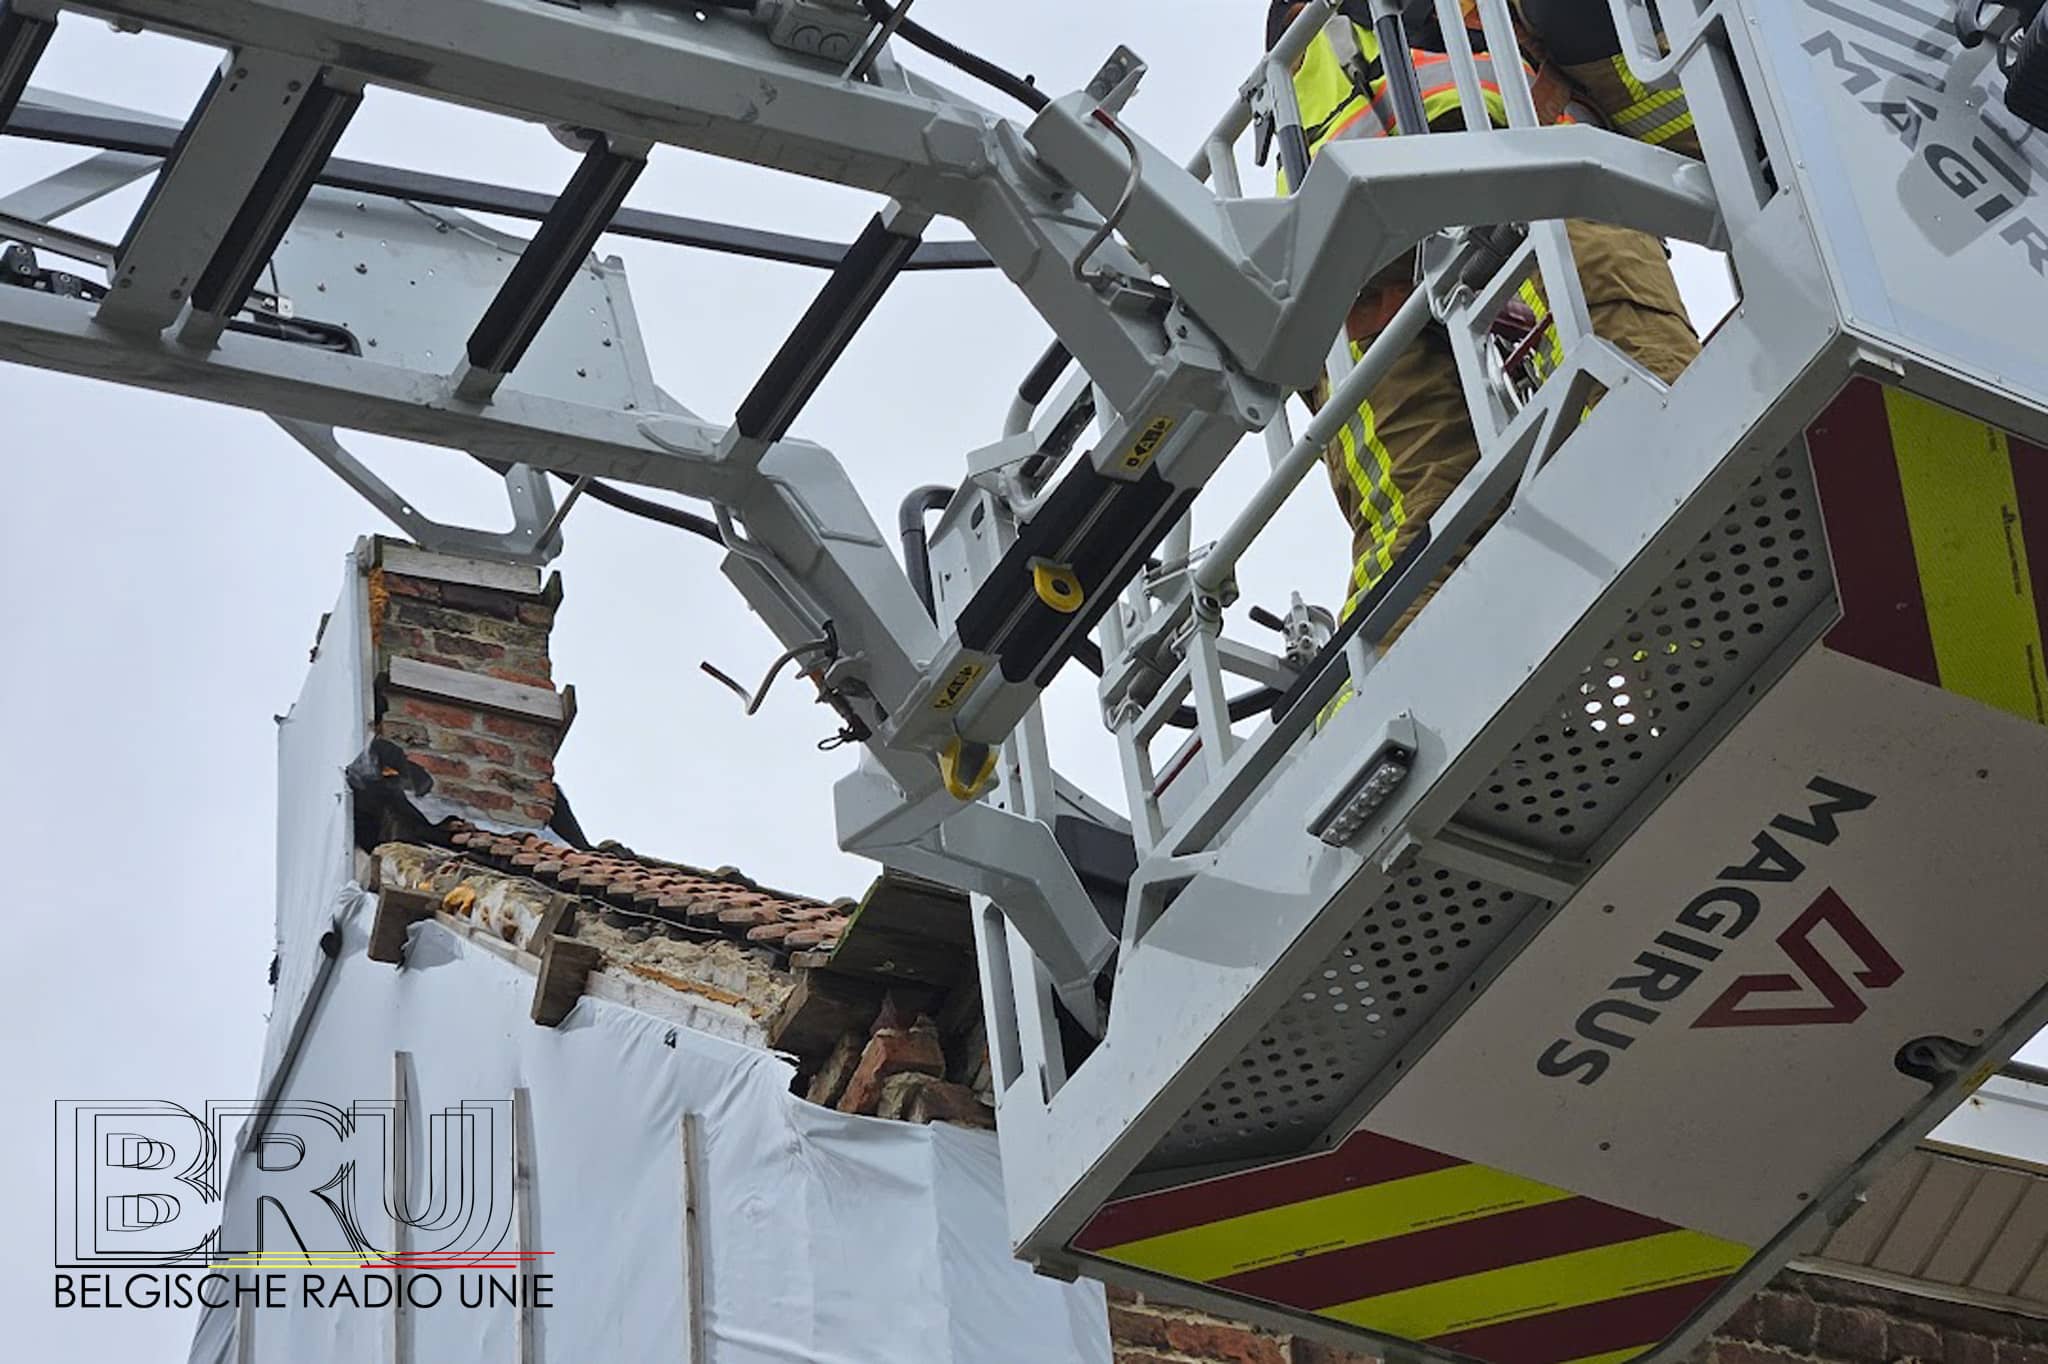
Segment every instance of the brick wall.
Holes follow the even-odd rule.
[[[367,589],[375,663],[377,730],[435,777],[433,794],[491,822],[538,827],[548,823],[555,811],[554,760],[573,713],[573,690],[556,696],[548,639],[561,596],[559,574],[542,584],[538,573],[423,552],[400,541],[371,541]],[[442,683],[422,684],[417,674],[393,674],[397,660],[408,660],[506,686],[496,690],[515,705],[485,704],[476,691]],[[550,719],[520,710],[520,706],[554,712]]]
[[[1692,1364],[2048,1364],[2048,1321],[1816,1275],[1788,1272],[1735,1312],[1692,1358]],[[1369,1357],[1345,1353],[1303,1338],[1274,1334],[1126,1290],[1111,1287],[1109,1317],[1115,1364],[1369,1364]]]
[[[1702,1364],[2006,1364],[2048,1364],[2048,1320],[1863,1285],[1834,1277],[1787,1272],[1733,1315],[1695,1358]]]

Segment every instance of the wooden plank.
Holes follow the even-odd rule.
[[[885,872],[854,911],[831,957],[832,968],[840,973],[920,982],[947,988],[973,975],[972,918],[967,898],[925,882]]]
[[[513,1194],[517,1248],[524,1256],[537,1250],[537,1221],[534,1205],[533,1126],[530,1091],[523,1087],[514,1088],[512,1107]],[[517,1321],[517,1351],[519,1364],[538,1364],[540,1324],[532,1280],[535,1269],[535,1261],[523,1259],[520,1272],[527,1279],[519,1298]]]
[[[409,930],[413,924],[433,918],[440,902],[429,893],[394,887],[379,891],[377,909],[370,933],[367,954],[371,960],[394,965],[402,965]]]
[[[392,1092],[393,1110],[391,1140],[388,1147],[387,1186],[391,1211],[391,1255],[399,1256],[410,1250],[410,1229],[404,1218],[410,1207],[409,1192],[411,1160],[410,1057],[404,1050],[392,1053]],[[409,1364],[414,1354],[415,1323],[405,1293],[406,1271],[394,1266],[392,1271],[395,1296],[388,1320],[387,1342],[391,1364]]]
[[[515,717],[552,723],[565,723],[570,713],[562,695],[549,689],[512,682],[401,656],[392,658],[386,682],[393,689],[431,699],[458,703]]]
[[[682,1224],[686,1310],[688,1314],[685,1332],[685,1364],[702,1364],[707,1359],[706,1348],[704,1282],[700,1209],[703,1204],[704,1163],[701,1120],[695,1113],[685,1113],[681,1123],[683,1206]]]
[[[558,936],[563,936],[564,925],[572,918],[576,902],[573,898],[558,894],[553,899],[534,930],[528,937],[523,950],[537,956],[543,952],[547,942]]]
[[[590,973],[602,964],[602,952],[598,947],[556,935],[548,940],[542,950],[531,1015],[534,1023],[553,1028],[565,1020],[583,994]]]
[[[542,593],[541,571],[534,567],[513,565],[426,551],[415,546],[385,540],[381,544],[381,568],[403,576],[489,589],[527,597],[539,597]]]
[[[794,989],[768,1025],[768,1040],[770,1048],[790,1052],[810,1062],[827,1055],[845,1032],[866,1033],[880,1009],[887,987],[879,982],[859,979],[827,970],[799,971]]]

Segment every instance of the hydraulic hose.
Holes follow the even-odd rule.
[[[925,526],[925,516],[948,505],[957,490],[941,485],[928,485],[914,490],[905,497],[899,508],[899,533],[902,541],[905,568],[913,589],[929,616],[936,620],[935,592],[930,567],[928,535]]]

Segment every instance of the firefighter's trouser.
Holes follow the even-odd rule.
[[[1605,0],[1516,0],[1517,10],[1578,96],[1601,114],[1610,128],[1626,136],[1697,158],[1701,154],[1697,137],[1682,90],[1653,91],[1638,81],[1621,55],[1622,45]]]
[[[1432,329],[1406,351],[1324,456],[1339,503],[1353,530],[1353,568],[1346,592],[1347,614],[1381,580],[1478,461],[1478,450],[1449,343]],[[1698,353],[1699,344],[1686,315],[1661,241],[1639,231],[1574,220],[1568,230],[1596,332],[1665,381],[1673,381]],[[1379,641],[1385,647],[1406,628],[1465,552],[1465,546]]]

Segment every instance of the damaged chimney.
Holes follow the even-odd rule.
[[[428,552],[402,541],[378,537],[364,543],[377,735],[397,745],[435,780],[431,796],[419,804],[495,824],[539,828],[555,815],[554,759],[574,715],[574,689],[554,690],[548,637],[562,593],[558,573],[543,583],[538,569]]]

